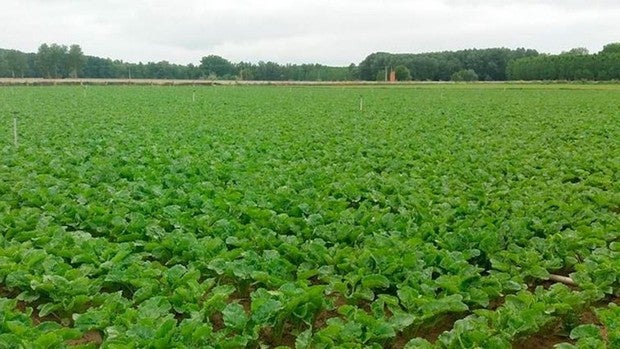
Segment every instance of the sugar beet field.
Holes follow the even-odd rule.
[[[98,86],[0,87],[0,348],[275,348],[599,348],[620,348],[620,85],[475,85],[373,86],[212,86],[208,87]]]

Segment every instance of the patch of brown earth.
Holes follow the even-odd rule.
[[[101,333],[97,330],[91,330],[84,333],[82,337],[75,339],[66,341],[66,344],[70,346],[76,346],[80,345],[95,344],[97,347],[103,343],[103,337]]]
[[[293,329],[290,324],[286,323],[284,326],[283,330],[279,333],[271,327],[265,327],[260,330],[260,341],[265,344],[269,345],[269,347],[274,347],[285,346],[291,348],[295,348],[296,337],[293,333]]]
[[[575,342],[568,337],[555,334],[539,334],[513,343],[513,349],[550,349],[554,347],[554,345],[564,342],[574,344]]]

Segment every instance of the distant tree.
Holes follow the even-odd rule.
[[[45,42],[39,46],[36,57],[36,63],[37,69],[41,76],[46,78],[50,76],[50,47]]]
[[[200,69],[199,67],[194,65],[195,64],[190,63],[187,67],[187,74],[190,80],[191,79],[197,79],[199,78],[201,74]]]
[[[7,67],[11,74],[11,77],[15,78],[16,77],[23,77],[28,70],[28,63],[26,54],[23,53],[16,50],[9,50],[6,54],[5,58]]]
[[[242,80],[253,80],[256,78],[254,77],[255,71],[255,66],[251,63],[247,62],[240,62],[236,64],[236,69],[239,73],[239,79]]]
[[[378,53],[373,53],[368,56],[360,63],[358,67],[361,80],[370,80],[385,81],[385,72],[387,67],[392,65],[393,55],[389,53],[381,52],[376,52]]]
[[[395,71],[396,79],[399,81],[407,81],[411,80],[411,75],[410,70],[405,66],[403,65],[399,65],[395,67]]]
[[[211,76],[213,75],[219,78],[231,77],[234,73],[234,67],[232,63],[225,59],[219,56],[215,55],[209,55],[201,59],[200,69],[203,71],[204,76]]]
[[[452,81],[477,81],[478,79],[478,75],[474,70],[470,69],[463,69],[453,73],[451,77]]]
[[[91,78],[110,78],[109,71],[110,71],[109,67],[108,60],[98,57],[91,56],[87,56],[83,70],[84,76]]]
[[[69,73],[69,77],[75,78],[79,77],[86,60],[84,55],[80,46],[76,44],[70,46],[68,51],[66,60]]]
[[[271,81],[275,81],[284,80],[285,76],[284,71],[284,67],[274,62],[268,61],[270,62],[259,61],[255,69],[255,76],[254,76],[256,80]],[[314,79],[321,79],[318,73]]]
[[[387,81],[388,72],[387,68],[380,69],[382,70],[377,71],[375,80],[378,81]]]
[[[589,50],[587,48],[583,47],[576,47],[578,48],[574,48],[568,51],[562,52],[563,55],[587,55],[589,54]]]
[[[147,65],[148,69],[151,71],[151,75],[158,79],[162,79],[173,78],[173,68],[171,64],[167,61],[162,61],[155,63],[150,61]]]
[[[6,61],[5,54],[2,53],[4,52],[0,52],[0,77],[7,77],[11,76],[10,70]]]
[[[36,62],[40,75],[46,78],[58,78],[63,76],[64,68],[66,60],[67,50],[67,46],[55,44],[48,45],[44,43],[38,49]]]
[[[595,76],[595,74],[592,70],[588,69],[586,65],[585,65],[581,68],[576,70],[575,73],[575,79],[580,80],[593,80]]]
[[[417,55],[411,58],[410,62],[407,63],[409,69],[414,80],[439,80],[440,60],[435,57],[427,56]]]
[[[612,43],[605,45],[602,51],[600,52],[603,54],[620,53],[620,42],[616,43]]]
[[[357,80],[360,78],[359,75],[359,68],[353,63],[351,63],[348,67],[348,76],[346,80]]]

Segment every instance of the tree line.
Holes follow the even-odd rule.
[[[510,61],[524,57],[536,56],[540,54],[535,50],[521,48],[514,50],[503,48],[493,48],[489,49],[475,49],[414,54],[394,54],[382,52],[374,53],[366,57],[359,65],[360,79],[365,80],[385,80],[387,70],[395,69],[397,80],[439,81],[462,80],[477,80],[500,81],[507,80],[506,70]]]
[[[585,48],[576,48],[558,55],[541,54],[535,50],[521,48],[515,49],[501,48],[475,49],[414,54],[395,54],[380,52],[370,54],[358,65],[352,63],[348,66],[338,67],[315,64],[283,64],[262,61],[257,63],[243,62],[234,63],[220,56],[210,55],[203,57],[199,64],[180,65],[166,61],[142,63],[133,63],[85,55],[78,44],[69,45],[41,44],[36,53],[26,53],[15,50],[0,49],[0,77],[86,78],[163,79],[201,79],[289,81],[385,81],[393,72],[398,81],[414,80],[419,81],[457,81],[554,80],[607,80],[620,79],[620,43],[606,45],[602,51],[591,55]]]
[[[26,53],[15,50],[0,49],[0,77],[27,78],[37,77],[48,78],[101,78],[114,79],[118,78],[131,79],[204,79],[245,80],[344,81],[357,80],[357,72],[355,64],[347,67],[335,67],[316,64],[280,64],[273,62],[248,63],[248,62],[233,63],[219,56],[211,55],[203,57],[199,65],[190,64],[186,65],[174,64],[167,61],[141,63],[132,63],[93,56],[84,55],[80,46],[76,44],[68,46],[53,43],[39,46],[37,53]]]
[[[568,51],[558,55],[542,55],[514,60],[508,65],[507,72],[509,79],[514,80],[597,80],[601,81],[610,80],[616,80],[620,79],[620,43],[615,43],[604,46],[602,51],[596,54],[591,54],[584,48],[579,48]]]

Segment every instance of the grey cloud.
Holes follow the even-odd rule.
[[[179,63],[197,63],[203,55],[219,54],[234,61],[272,60],[282,63],[318,62],[328,64],[346,64],[360,61],[368,54],[375,51],[414,52],[500,46],[534,48],[544,52],[557,52],[584,45],[594,52],[608,42],[617,41],[620,30],[620,1],[541,0],[507,1],[479,0],[467,1],[441,0],[435,1],[375,0],[308,1],[245,0],[213,1],[188,0],[181,2],[167,0],[107,1],[35,0],[3,1],[0,21],[8,30],[0,30],[0,46],[34,51],[41,42],[80,43],[86,53],[131,61],[149,61],[166,60]]]
[[[602,8],[620,8],[620,2],[616,0],[522,0],[518,1],[502,0],[471,0],[467,1],[455,0],[444,0],[445,3],[450,6],[464,7],[479,6],[511,6],[530,7],[534,6],[539,7],[552,7],[564,9]]]

